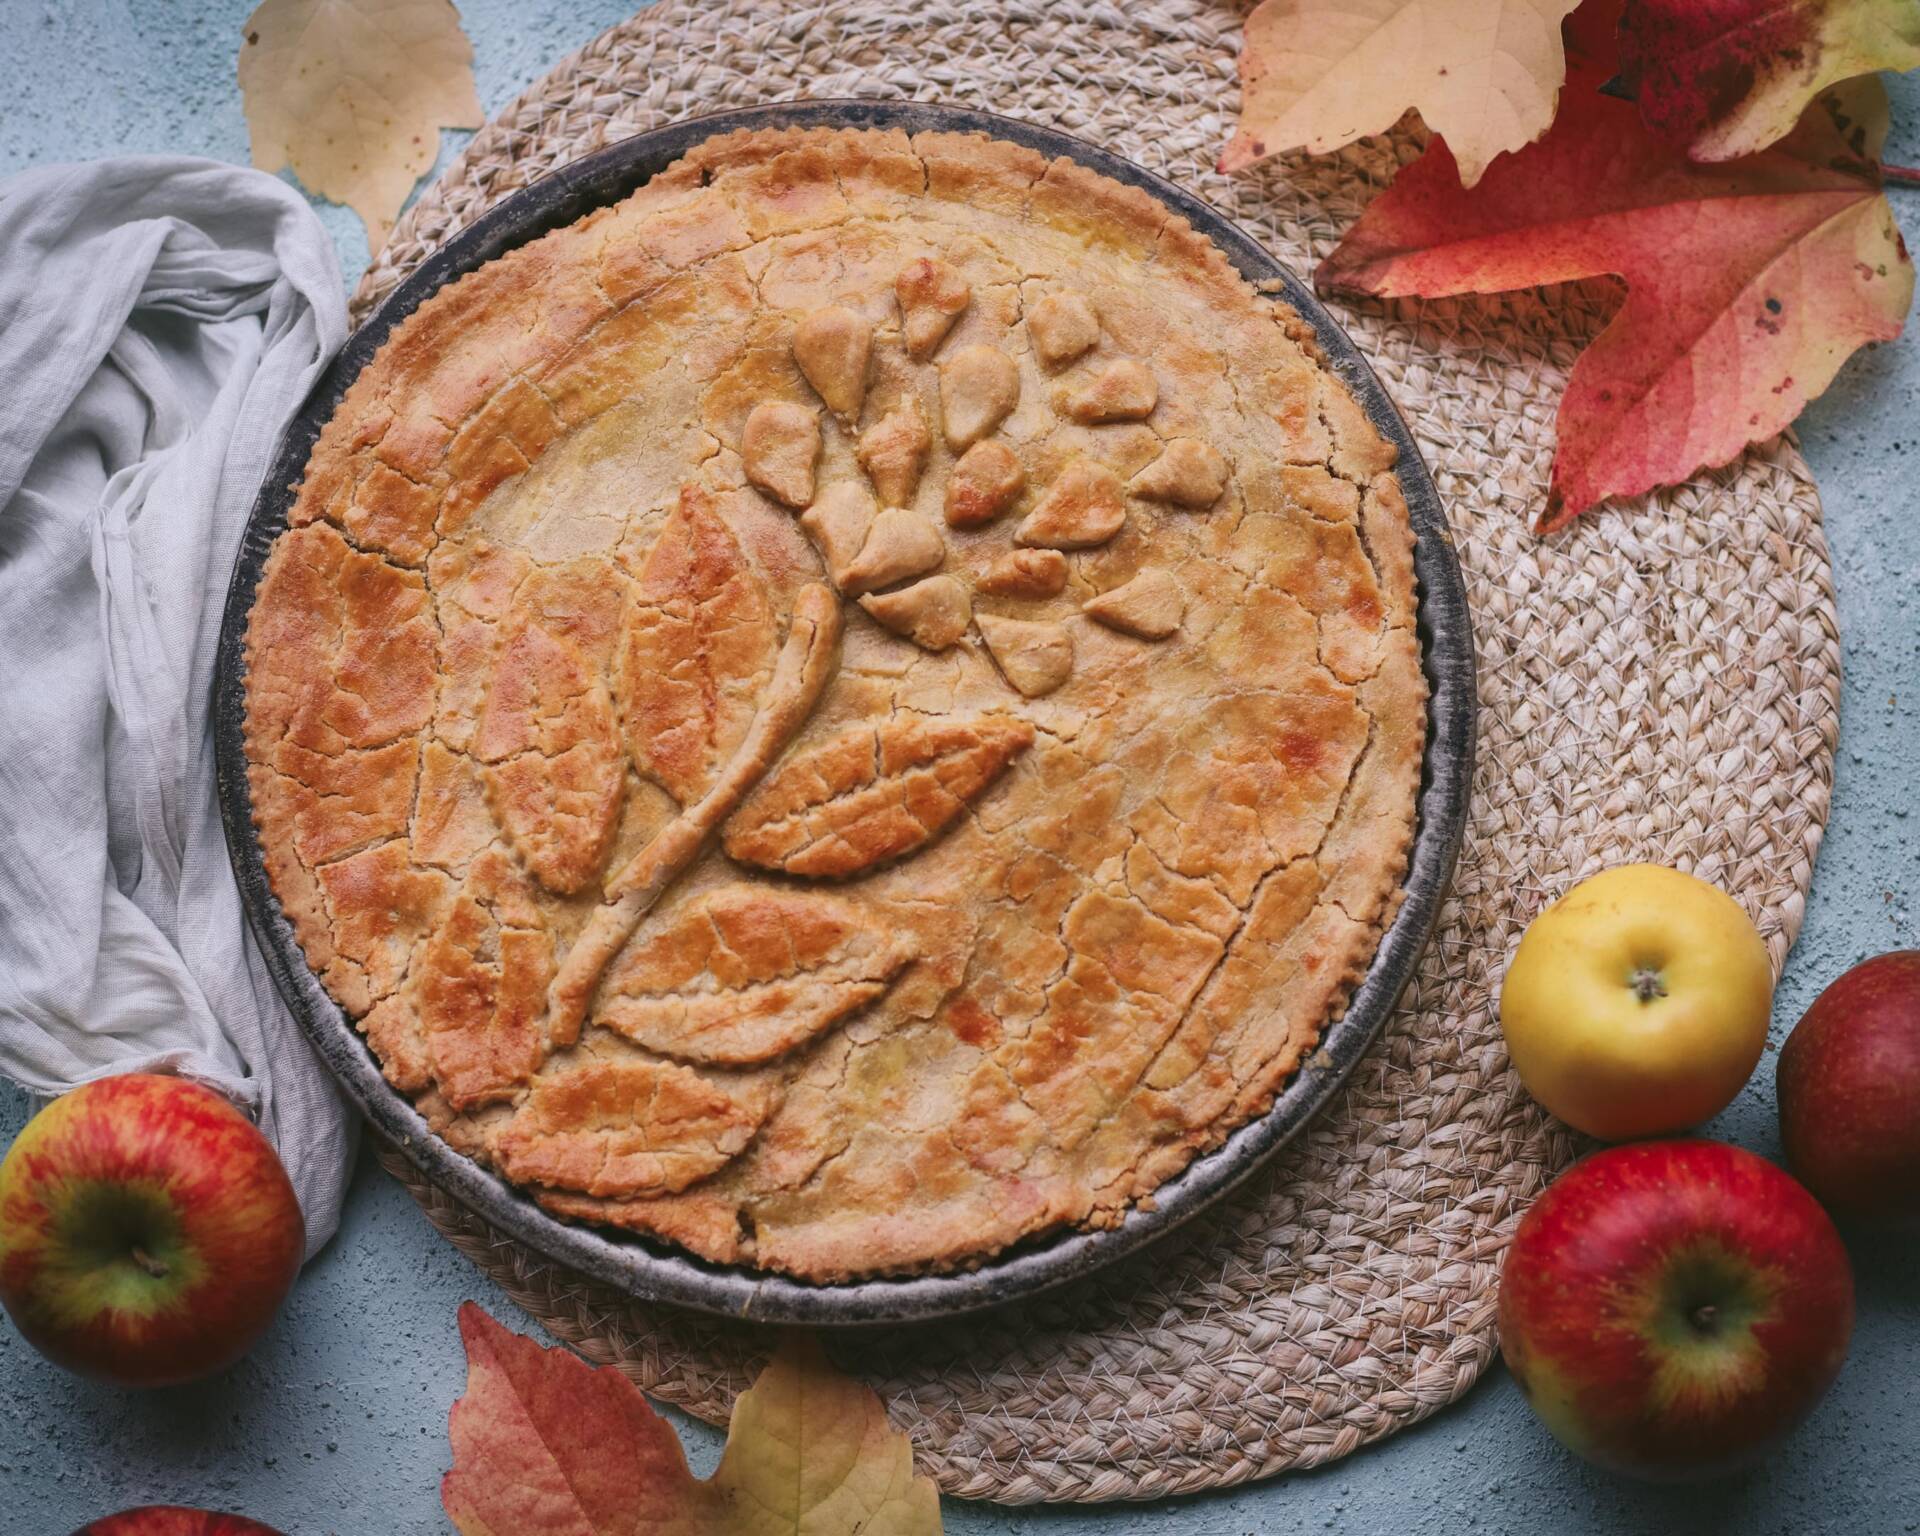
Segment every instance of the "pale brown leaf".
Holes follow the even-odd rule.
[[[1548,128],[1565,71],[1560,25],[1579,0],[1265,0],[1248,19],[1240,65],[1244,96],[1239,125],[1220,162],[1227,172],[1299,146],[1320,154],[1390,127],[1409,107],[1453,149],[1463,182],[1471,187],[1495,156],[1524,146]]]
[[[736,1536],[934,1536],[942,1529],[938,1496],[931,1481],[914,1473],[910,1441],[890,1424],[883,1406],[870,1389],[835,1372],[812,1337],[796,1334],[785,1340],[769,1366],[734,1406],[727,1443],[711,1483],[727,1511],[724,1529]]]
[[[264,0],[247,20],[238,67],[254,165],[273,173],[290,166],[310,191],[353,208],[367,226],[370,249],[378,250],[417,179],[437,158],[440,128],[478,128],[484,119],[472,76],[472,50],[449,0]]]

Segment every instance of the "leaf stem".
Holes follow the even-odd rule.
[[[1920,187],[1920,168],[1886,164],[1879,166],[1884,181],[1890,184],[1912,187]]]
[[[603,973],[647,913],[799,733],[836,668],[843,621],[837,594],[822,584],[810,584],[797,594],[788,636],[768,684],[766,696],[745,738],[704,798],[685,809],[657,833],[606,885],[605,898],[568,950],[547,992],[547,1034],[550,1045],[563,1049],[577,1043],[583,1021]]]

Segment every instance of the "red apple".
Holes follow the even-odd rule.
[[[1804,1417],[1830,1385],[1845,1356],[1853,1319],[1853,1282],[1847,1255],[1829,1218],[1810,1194],[1784,1171],[1744,1150],[1701,1139],[1626,1144],[1591,1155],[1554,1183],[1521,1220],[1506,1260],[1498,1305],[1503,1356],[1533,1408],[1566,1446],[1602,1466],[1660,1481],[1712,1476],[1753,1461]]]
[[[124,1385],[174,1384],[211,1374],[238,1360],[266,1327],[290,1288],[304,1248],[303,1222],[292,1187],[271,1144],[231,1103],[205,1087],[165,1075],[131,1074],[85,1084],[51,1103],[27,1124],[0,1165],[0,1301],[30,1344],[64,1367]]]
[[[104,1517],[75,1532],[73,1536],[281,1536],[272,1528],[243,1517],[176,1506],[143,1506]]]
[[[1776,1079],[1782,1134],[1789,1167],[1837,1217],[1891,1227],[1920,1228],[1920,950],[1890,953],[1854,966],[1824,990],[1797,1024],[1780,1054]]]

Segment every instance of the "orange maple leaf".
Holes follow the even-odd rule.
[[[914,1475],[909,1442],[891,1426],[872,1391],[831,1371],[816,1343],[802,1334],[789,1336],[770,1365],[736,1403],[725,1450],[713,1478],[696,1479],[672,1428],[617,1368],[594,1368],[562,1348],[546,1348],[503,1327],[470,1301],[458,1315],[469,1366],[468,1390],[452,1409],[449,1426],[455,1464],[442,1481],[443,1506],[462,1536],[768,1536],[939,1536],[938,1495],[928,1479]]]
[[[1538,528],[1556,529],[1604,498],[1638,494],[1726,462],[1785,428],[1859,345],[1898,336],[1913,297],[1914,271],[1881,188],[1876,159],[1888,118],[1884,90],[1871,78],[1821,98],[1790,136],[1762,154],[1720,165],[1696,165],[1645,128],[1635,107],[1598,90],[1615,73],[1616,2],[1583,9],[1568,26],[1570,76],[1558,121],[1542,140],[1494,163],[1477,188],[1463,190],[1446,146],[1437,142],[1373,203],[1315,275],[1321,289],[1394,296],[1488,293],[1611,274],[1628,285],[1622,308],[1576,363],[1561,404],[1550,497]]]
[[[1622,24],[1622,79],[1637,97],[1642,118],[1655,133],[1702,161],[1722,161],[1758,151],[1786,135],[1818,94],[1841,82],[1882,69],[1920,68],[1920,7],[1911,0],[1628,0]]]

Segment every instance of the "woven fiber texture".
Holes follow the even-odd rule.
[[[1409,997],[1331,1108],[1249,1187],[1139,1259],[1051,1297],[953,1325],[829,1341],[839,1364],[873,1382],[944,1491],[1011,1502],[1139,1498],[1216,1487],[1335,1459],[1427,1415],[1462,1395],[1493,1357],[1497,1267],[1517,1216],[1578,1147],[1522,1093],[1502,1049],[1494,1006],[1503,965],[1528,920],[1578,878],[1626,859],[1670,862],[1725,886],[1755,916],[1778,967],[1798,928],[1829,801],[1840,672],[1832,590],[1816,490],[1796,449],[1780,440],[1682,489],[1594,516],[1549,541],[1526,531],[1545,494],[1555,407],[1573,359],[1618,300],[1610,284],[1534,296],[1340,310],[1410,422],[1448,506],[1475,611],[1482,727],[1473,819],[1451,897]],[[1409,130],[1318,159],[1292,156],[1230,181],[1210,169],[1235,111],[1240,13],[1212,0],[914,0],[666,0],[591,42],[508,108],[402,220],[356,296],[361,315],[438,244],[511,191],[604,144],[691,113],[801,96],[869,96],[954,102],[1043,121],[1113,148],[1209,198],[1304,273],[1419,145]],[[390,1157],[439,1227],[553,1333],[703,1418],[721,1420],[764,1356],[767,1339],[742,1327],[636,1304],[512,1246]]]

